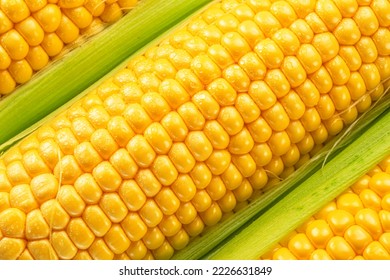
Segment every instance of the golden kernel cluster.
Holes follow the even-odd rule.
[[[19,84],[23,84],[30,80],[33,74],[47,65],[51,60],[62,52],[64,47],[74,42],[83,35],[90,35],[103,27],[103,23],[110,23],[119,19],[125,10],[136,6],[137,0],[11,0],[0,0],[0,96],[11,93]]]

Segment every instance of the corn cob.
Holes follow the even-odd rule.
[[[373,260],[384,259],[390,259],[390,230],[389,226],[390,214],[389,210],[390,186],[390,157],[389,156],[334,200],[328,203],[325,207],[290,234],[276,246],[262,257],[262,259],[284,260],[289,259],[311,259],[315,260],[334,259],[340,260],[363,259]]]
[[[11,93],[18,85],[23,84],[30,80],[33,74],[43,68],[51,61],[64,52],[64,48],[71,45],[85,37],[97,32],[104,27],[104,23],[111,23],[119,19],[125,10],[130,9],[136,5],[137,0],[116,0],[112,1],[80,0],[39,1],[35,0],[16,0],[12,1],[2,0],[0,4],[0,96]]]
[[[382,1],[373,1],[372,6],[357,6],[352,10],[327,0],[309,1],[307,5],[294,1],[226,1],[214,5],[158,45],[130,61],[125,69],[118,72],[64,112],[5,153],[0,160],[0,258],[21,259],[166,259],[185,247],[192,238],[202,233],[204,228],[217,224],[223,216],[232,212],[255,193],[287,176],[307,160],[310,154],[352,122],[383,94],[384,82],[390,75],[389,46],[385,43],[389,35],[388,4]],[[366,53],[354,45],[370,41],[375,47],[377,54]],[[378,22],[370,28],[365,25],[366,21]],[[346,26],[354,32],[344,32]]]

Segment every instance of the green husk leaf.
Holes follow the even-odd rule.
[[[206,259],[257,259],[286,235],[318,211],[330,201],[335,198],[379,162],[390,154],[390,108],[379,116],[372,125],[367,128],[347,146],[342,149],[311,176],[302,182],[294,189],[271,206],[250,224],[228,238],[229,240],[208,255]]]
[[[305,182],[313,174],[319,170],[343,149],[352,142],[371,126],[382,113],[390,107],[390,94],[386,94],[371,109],[360,117],[350,128],[331,141],[308,162],[303,166],[294,172],[293,176],[290,176],[279,184],[265,191],[264,193],[250,201],[249,205],[229,217],[215,226],[208,229],[198,237],[194,238],[184,250],[179,251],[174,255],[173,259],[198,259],[207,256],[217,245],[222,246],[229,244],[233,234],[254,221],[290,192]],[[229,247],[232,251],[237,251],[246,243],[245,238],[236,243],[237,248]],[[329,201],[324,198],[324,203]],[[264,234],[268,234],[267,228]],[[267,245],[266,241],[261,243]],[[305,220],[301,217],[302,222]]]
[[[184,1],[166,0],[144,0],[117,22],[108,27],[88,41],[72,51],[43,70],[27,83],[19,88],[0,102],[0,145],[26,129],[74,97],[115,68],[119,64],[145,45],[192,14],[211,0],[188,0]]]

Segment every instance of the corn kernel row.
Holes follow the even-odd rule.
[[[66,46],[85,36],[90,36],[106,23],[110,23],[119,19],[125,10],[136,6],[137,0],[97,0],[47,0],[1,0],[0,6],[0,96],[11,93],[19,84],[23,84],[30,80],[33,74],[47,65],[52,59],[60,54]]]
[[[132,59],[125,68],[119,71],[71,107],[5,153],[0,160],[0,258],[41,259],[166,259],[185,247],[191,239],[244,205],[255,193],[287,176],[304,163],[317,149],[351,123],[383,94],[386,80],[390,77],[389,19],[390,3],[380,0],[374,0],[368,5],[353,0],[347,8],[342,2],[327,0],[309,1],[226,0],[213,5],[155,47]],[[359,51],[357,45],[363,38],[372,41],[377,51],[373,57]],[[365,28],[367,15],[375,23],[368,32]],[[351,19],[355,28],[346,30],[344,21]]]
[[[363,259],[370,260],[390,260],[390,156],[379,164],[372,170],[361,178],[346,191],[329,203],[321,210],[293,232],[261,258],[263,259],[284,260],[302,259],[323,260],[359,260]]]

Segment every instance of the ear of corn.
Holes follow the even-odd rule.
[[[390,76],[387,21],[375,5],[366,13],[366,7],[357,7],[352,23],[331,0],[308,1],[309,6],[293,1],[226,1],[213,5],[166,38],[159,44],[127,62],[127,67],[116,72],[63,112],[44,124],[36,131],[8,150],[0,159],[0,258],[18,259],[132,259],[171,258],[175,252],[184,249],[191,240],[245,205],[247,201],[291,174],[325,144],[353,122],[383,95],[385,82]],[[378,145],[378,129],[367,149],[373,157],[366,157],[367,165],[382,154],[372,152]],[[358,42],[374,46],[378,53],[365,52],[366,48],[355,47],[342,53],[342,46],[353,46]],[[388,114],[378,127],[388,131]],[[389,134],[385,133],[384,148],[388,152]],[[379,23],[367,28],[366,20]],[[343,164],[356,161],[356,157]]]
[[[0,98],[14,91],[16,87],[29,81],[34,73],[43,68],[53,59],[61,54],[65,46],[75,42],[93,34],[104,28],[104,23],[111,23],[119,19],[125,11],[131,9],[136,5],[137,1],[96,1],[92,0],[82,1],[61,1],[53,3],[44,1],[27,1],[23,0],[5,1],[0,2],[0,73]]]
[[[339,259],[344,260],[351,259],[386,260],[390,259],[389,227],[390,211],[389,205],[390,191],[390,157],[387,157],[335,199],[330,202],[316,214],[282,240],[277,246],[262,256],[262,259],[282,260],[287,259],[312,259],[316,260],[331,259]]]

